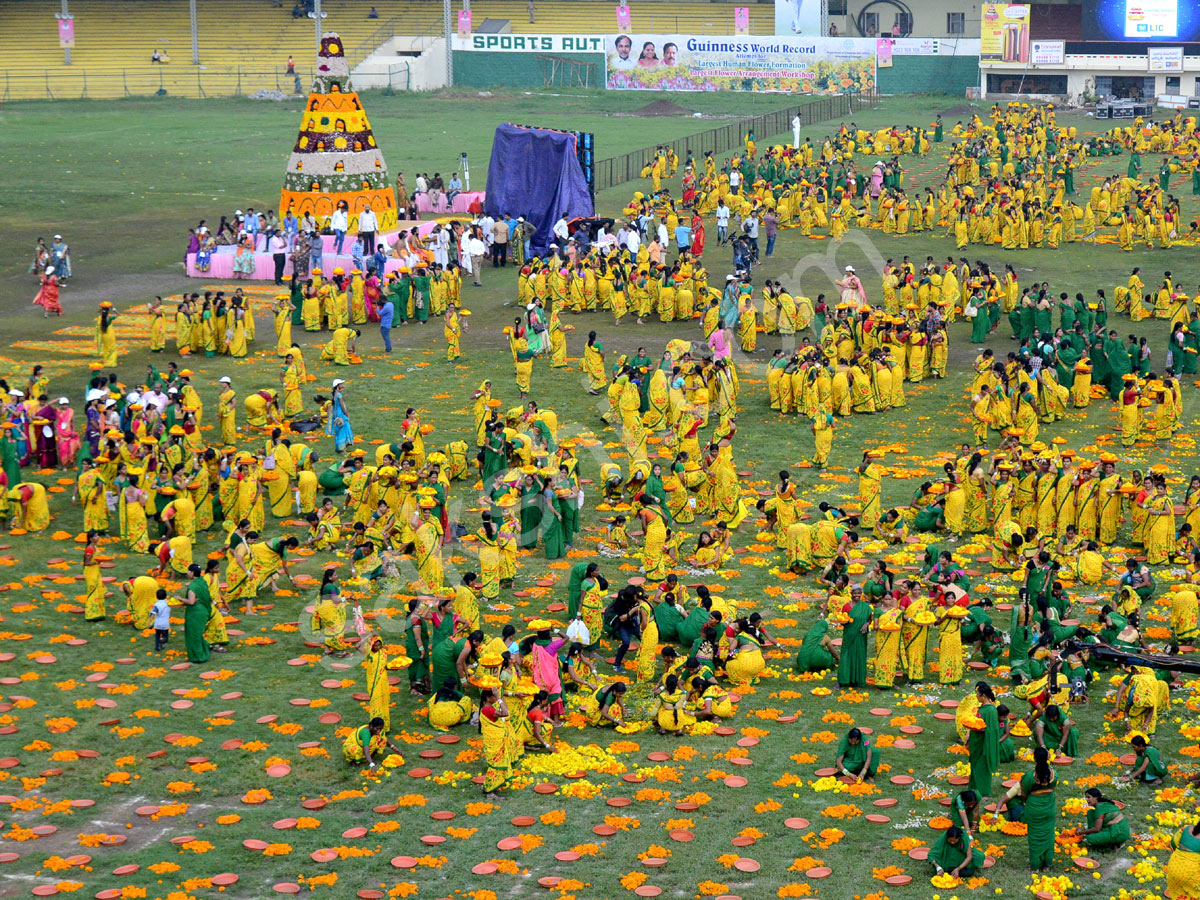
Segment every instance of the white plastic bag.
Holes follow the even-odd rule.
[[[585,623],[579,618],[575,618],[568,624],[565,634],[568,639],[586,646],[591,645],[591,638],[590,631]]]

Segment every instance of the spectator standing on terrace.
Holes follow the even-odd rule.
[[[530,24],[535,23],[535,5],[534,0],[527,0],[527,9],[529,21]]]
[[[376,234],[378,226],[377,218],[374,212],[370,207],[366,207],[359,213],[358,220],[358,232],[366,241],[367,246],[373,248],[376,246]]]
[[[341,255],[344,242],[349,225],[348,203],[344,200],[340,200],[331,216],[330,221],[330,227],[335,236],[335,255]],[[362,230],[362,222],[360,216],[360,233]]]

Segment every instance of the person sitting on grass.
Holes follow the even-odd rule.
[[[858,727],[850,729],[842,739],[839,746],[835,766],[840,774],[852,777],[858,782],[874,781],[880,760],[879,752],[872,746],[871,741]]]
[[[1161,755],[1161,751],[1156,747],[1149,745],[1145,737],[1140,734],[1135,734],[1130,741],[1135,757],[1134,764],[1124,777],[1125,780],[1145,783],[1155,785],[1161,785],[1168,772],[1167,766]]]
[[[982,868],[985,861],[985,852],[975,844],[971,834],[956,826],[952,826],[944,832],[930,849],[928,859],[934,866],[938,875],[948,874],[956,878],[970,877]]]
[[[1114,849],[1122,846],[1132,837],[1129,823],[1120,807],[1103,795],[1099,788],[1090,788],[1084,793],[1088,805],[1087,818],[1087,826],[1079,832],[1091,849]]]
[[[384,751],[389,749],[400,758],[399,765],[403,764],[402,752],[391,740],[385,732],[385,723],[382,717],[373,717],[368,724],[350,732],[343,745],[343,754],[348,763],[359,764],[365,761],[370,771],[376,772]]]

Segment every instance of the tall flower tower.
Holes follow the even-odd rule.
[[[397,229],[397,212],[386,166],[358,94],[353,90],[341,40],[337,33],[322,34],[314,82],[308,97],[297,140],[289,159],[279,208],[282,217],[289,209],[299,218],[309,211],[322,224],[331,215],[339,202],[345,200],[348,204],[351,230],[357,230],[358,213],[369,207],[375,211],[381,232]]]

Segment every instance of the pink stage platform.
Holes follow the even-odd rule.
[[[212,255],[210,267],[206,273],[195,269],[195,254],[187,254],[187,275],[194,278],[228,280],[233,279],[233,266],[236,246],[218,246]],[[335,236],[326,234],[323,239],[323,254],[322,269],[328,275],[337,267],[342,267],[348,274],[354,266],[349,250],[353,247],[354,236],[348,234],[343,244],[343,254],[334,256]],[[266,235],[259,235],[255,255],[255,272],[245,280],[263,280],[270,281],[274,279],[274,261],[272,255],[266,252]],[[430,208],[427,195],[418,196],[418,208],[423,212],[440,212],[447,215],[461,214],[465,216],[468,205],[477,198],[482,202],[484,195],[482,191],[456,195],[452,211],[435,211]],[[431,219],[427,221],[401,223],[400,230],[410,230],[415,227],[422,237],[430,233],[437,222]],[[379,240],[390,247],[396,242],[399,231],[380,234]],[[385,274],[399,268],[402,260],[390,258],[385,263]],[[292,267],[290,257],[285,265],[284,278],[291,279]]]

